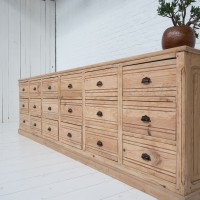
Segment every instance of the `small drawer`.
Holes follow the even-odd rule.
[[[44,114],[47,118],[51,117],[50,118],[54,117],[52,118],[58,118],[59,108],[59,100],[57,99],[43,99],[42,104],[42,108],[43,116]]]
[[[51,96],[53,99],[54,97],[57,98],[58,94],[58,77],[54,77],[54,78],[43,79],[42,82],[42,90],[43,94],[47,96]]]
[[[117,107],[105,106],[101,105],[103,106],[91,105],[86,105],[85,113],[85,117],[88,119],[103,120],[114,122],[117,122],[118,118],[118,111]]]
[[[152,168],[156,168],[170,172],[174,174],[176,173],[176,155],[163,151],[160,149],[152,149],[148,146],[149,147],[144,147],[143,145],[139,144],[135,144],[123,143],[123,158],[129,159],[138,163],[140,163],[144,166]]]
[[[77,101],[73,101],[75,102],[71,101],[61,100],[61,115],[66,115],[70,117],[82,117],[82,107],[81,102],[80,100],[77,104]]]
[[[22,97],[28,97],[29,93],[29,91],[28,82],[22,82],[24,83],[19,83],[19,96]]]
[[[42,126],[41,119],[42,118],[38,117],[31,116],[30,119],[30,125],[31,131],[32,133],[37,135],[41,135],[41,131],[42,127],[40,126]]]
[[[43,119],[42,122],[42,135],[43,135],[47,138],[51,139],[59,141],[58,140],[58,121],[47,119]]]
[[[85,89],[86,91],[95,90],[110,90],[117,89],[118,83],[117,75],[103,75],[103,76],[87,78],[85,80]]]
[[[126,124],[132,124],[141,126],[146,127],[158,128],[171,130],[175,130],[176,128],[176,119],[175,121],[176,116],[176,112],[174,111],[168,111],[154,110],[150,110],[140,109],[138,106],[138,109],[133,109],[129,108],[123,109],[123,123]]]
[[[59,141],[65,144],[81,149],[82,147],[82,127],[67,123],[63,123],[61,122],[59,134]]]
[[[98,149],[98,151],[103,151],[108,153],[117,154],[118,150],[117,139],[109,138],[105,137],[101,135],[95,135],[91,134],[88,132],[86,132],[86,145],[92,147],[96,149]]]
[[[27,99],[20,99],[20,113],[27,113],[28,115],[29,111],[29,100]]]
[[[25,130],[29,130],[30,126],[30,124],[29,115],[24,114],[20,114],[20,129]]]
[[[36,116],[41,116],[41,99],[30,99],[30,103],[29,107],[30,111],[30,114]]]
[[[30,96],[33,97],[35,97],[40,96],[41,92],[41,81],[40,80],[38,81],[31,81],[29,85]]]

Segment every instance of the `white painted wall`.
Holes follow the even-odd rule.
[[[161,41],[162,35],[165,29],[172,25],[170,19],[161,17],[157,15],[158,0],[56,0],[56,15],[57,23],[56,27],[57,31],[57,67],[58,71],[70,68],[121,58],[159,50],[161,50]],[[200,48],[200,39],[196,43],[196,48]],[[197,3],[200,7],[200,1],[197,0]]]
[[[0,27],[1,25],[0,34],[0,81],[0,122],[17,121],[19,114],[18,107],[19,109],[18,92],[18,81],[20,78],[24,78],[49,72],[55,71],[55,1],[47,0],[46,1],[40,0],[0,0]]]

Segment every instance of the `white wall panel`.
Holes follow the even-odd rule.
[[[57,45],[56,49],[57,53],[57,69],[58,71],[70,68],[121,58],[159,50],[161,50],[161,40],[163,32],[167,27],[172,26],[170,19],[157,16],[158,0],[150,0],[146,1],[138,0],[63,0],[56,0],[56,32],[57,39],[56,41]],[[197,40],[196,48],[200,48],[200,39]]]

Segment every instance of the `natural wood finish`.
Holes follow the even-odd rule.
[[[29,104],[29,110],[31,115],[40,116],[41,116],[42,110],[41,99],[30,99]]]
[[[41,93],[41,80],[34,80],[36,81],[31,81],[29,85],[30,97],[40,97]]]
[[[42,124],[42,121],[40,117],[30,116],[30,123],[31,133],[38,135],[41,135],[42,133],[42,126],[41,128]]]

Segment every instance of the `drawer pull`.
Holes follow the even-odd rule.
[[[25,88],[23,88],[22,90],[24,93],[25,89]]]
[[[53,88],[50,86],[48,86],[48,90],[51,90]]]
[[[48,109],[50,112],[52,108],[50,107],[48,107]]]
[[[36,109],[36,105],[34,105],[33,108]]]
[[[66,135],[70,138],[73,136],[71,135],[73,134],[69,133]]]
[[[35,123],[32,125],[36,127],[38,125]]]
[[[51,130],[50,126],[48,129],[49,133]]]
[[[146,154],[148,153],[143,153],[141,156],[142,159],[146,161],[151,161],[151,159],[150,155]]]
[[[23,119],[23,123],[26,123],[25,119],[24,121]]]
[[[104,114],[100,111],[98,111],[97,114],[98,117],[102,117],[103,115]]]
[[[69,108],[68,111],[70,113],[72,113],[73,112],[71,108]]]
[[[143,117],[142,115],[141,121],[146,122],[151,122],[150,117],[146,115],[144,115]]]
[[[22,105],[23,109],[25,106],[23,103]]]
[[[102,81],[98,81],[96,85],[99,87],[102,87],[103,85]]]
[[[36,91],[36,87],[34,87],[33,90]]]
[[[98,140],[100,141],[97,141],[97,146],[102,147],[103,145],[102,141]]]
[[[148,77],[146,77],[142,79],[141,83],[143,84],[147,84],[151,83],[151,79]]]
[[[72,84],[68,84],[68,88],[71,89],[72,89]]]

